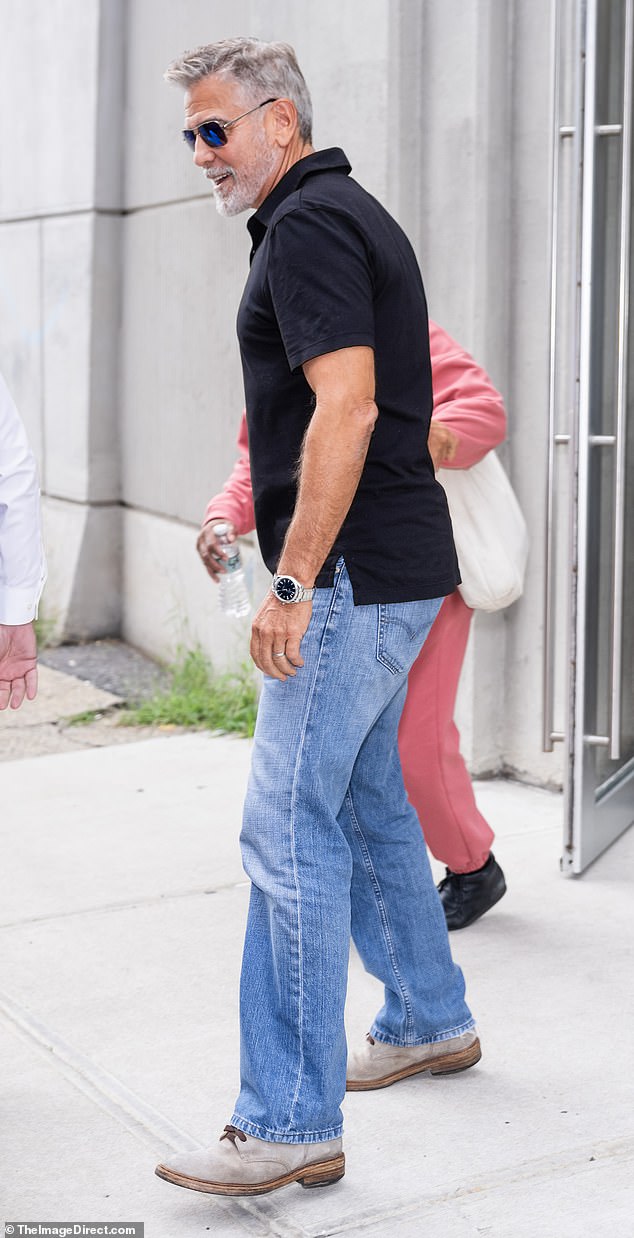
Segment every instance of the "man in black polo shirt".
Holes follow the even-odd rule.
[[[295,1180],[312,1187],[336,1181],[344,1174],[341,1104],[345,1090],[373,1090],[413,1074],[455,1072],[473,1065],[481,1055],[459,968],[452,963],[442,908],[435,890],[418,821],[405,795],[397,749],[397,730],[409,672],[441,604],[459,580],[447,508],[426,447],[432,401],[425,295],[414,253],[396,222],[349,176],[350,166],[341,150],[313,151],[309,94],[291,47],[237,38],[201,48],[175,61],[165,76],[185,87],[186,137],[224,215],[257,207],[248,224],[252,241],[251,266],[238,316],[258,539],[274,582],[253,623],[251,653],[264,678],[241,838],[244,863],[252,882],[241,982],[241,1089],[231,1121],[214,1149],[174,1157],[156,1168],[160,1176],[191,1189],[238,1196],[262,1193]],[[385,1001],[363,1046],[346,1061],[344,1010],[350,931],[365,965],[385,985]]]

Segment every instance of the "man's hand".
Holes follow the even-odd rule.
[[[13,710],[19,708],[25,697],[29,700],[33,700],[37,692],[37,653],[35,631],[32,623],[12,626],[0,624],[0,710],[4,710],[10,705]]]
[[[228,543],[236,541],[236,533],[234,525],[228,521],[219,518],[210,521],[203,526],[198,536],[196,546],[201,559],[214,583],[219,583],[220,577],[226,570],[225,562],[226,558],[225,548],[216,536],[215,529],[219,523],[228,527],[227,537]]]
[[[435,471],[454,459],[459,441],[459,436],[440,421],[431,420],[428,440],[428,448],[431,456]]]
[[[295,676],[297,668],[304,666],[300,651],[301,641],[309,625],[312,612],[312,601],[288,604],[281,603],[273,594],[268,594],[253,620],[250,650],[252,658],[257,667],[269,676],[285,682],[288,676]]]

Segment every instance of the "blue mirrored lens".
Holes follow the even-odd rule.
[[[183,130],[182,135],[183,139],[192,150],[194,149],[195,145],[195,133],[191,130]]]
[[[220,125],[212,121],[200,125],[198,131],[200,135],[207,145],[211,147],[218,147],[226,144],[226,137]]]

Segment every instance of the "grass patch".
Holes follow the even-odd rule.
[[[104,710],[94,709],[81,712],[66,719],[67,725],[74,726],[87,725],[97,720],[100,720],[104,715]]]
[[[184,654],[171,671],[172,678],[169,688],[133,709],[123,711],[120,720],[120,725],[171,725],[229,732],[245,737],[253,736],[257,709],[257,686],[249,664],[243,664],[233,671],[216,672],[201,650],[193,650]]]

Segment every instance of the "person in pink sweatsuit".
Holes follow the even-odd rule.
[[[490,851],[494,833],[476,806],[471,781],[459,748],[459,734],[453,719],[457,690],[473,613],[457,590],[446,598],[408,678],[408,692],[399,730],[399,749],[407,793],[418,814],[429,849],[448,869],[438,888],[450,930],[473,923],[502,897],[506,888],[503,873]],[[470,468],[506,437],[506,418],[503,400],[484,370],[439,325],[429,321],[434,407],[428,445],[436,468]],[[237,536],[251,532],[255,526],[249,459],[246,418],[243,414],[238,437],[238,459],[222,490],[207,506],[198,540],[198,551],[212,579],[219,579],[221,552],[212,532],[215,521],[230,522]]]

